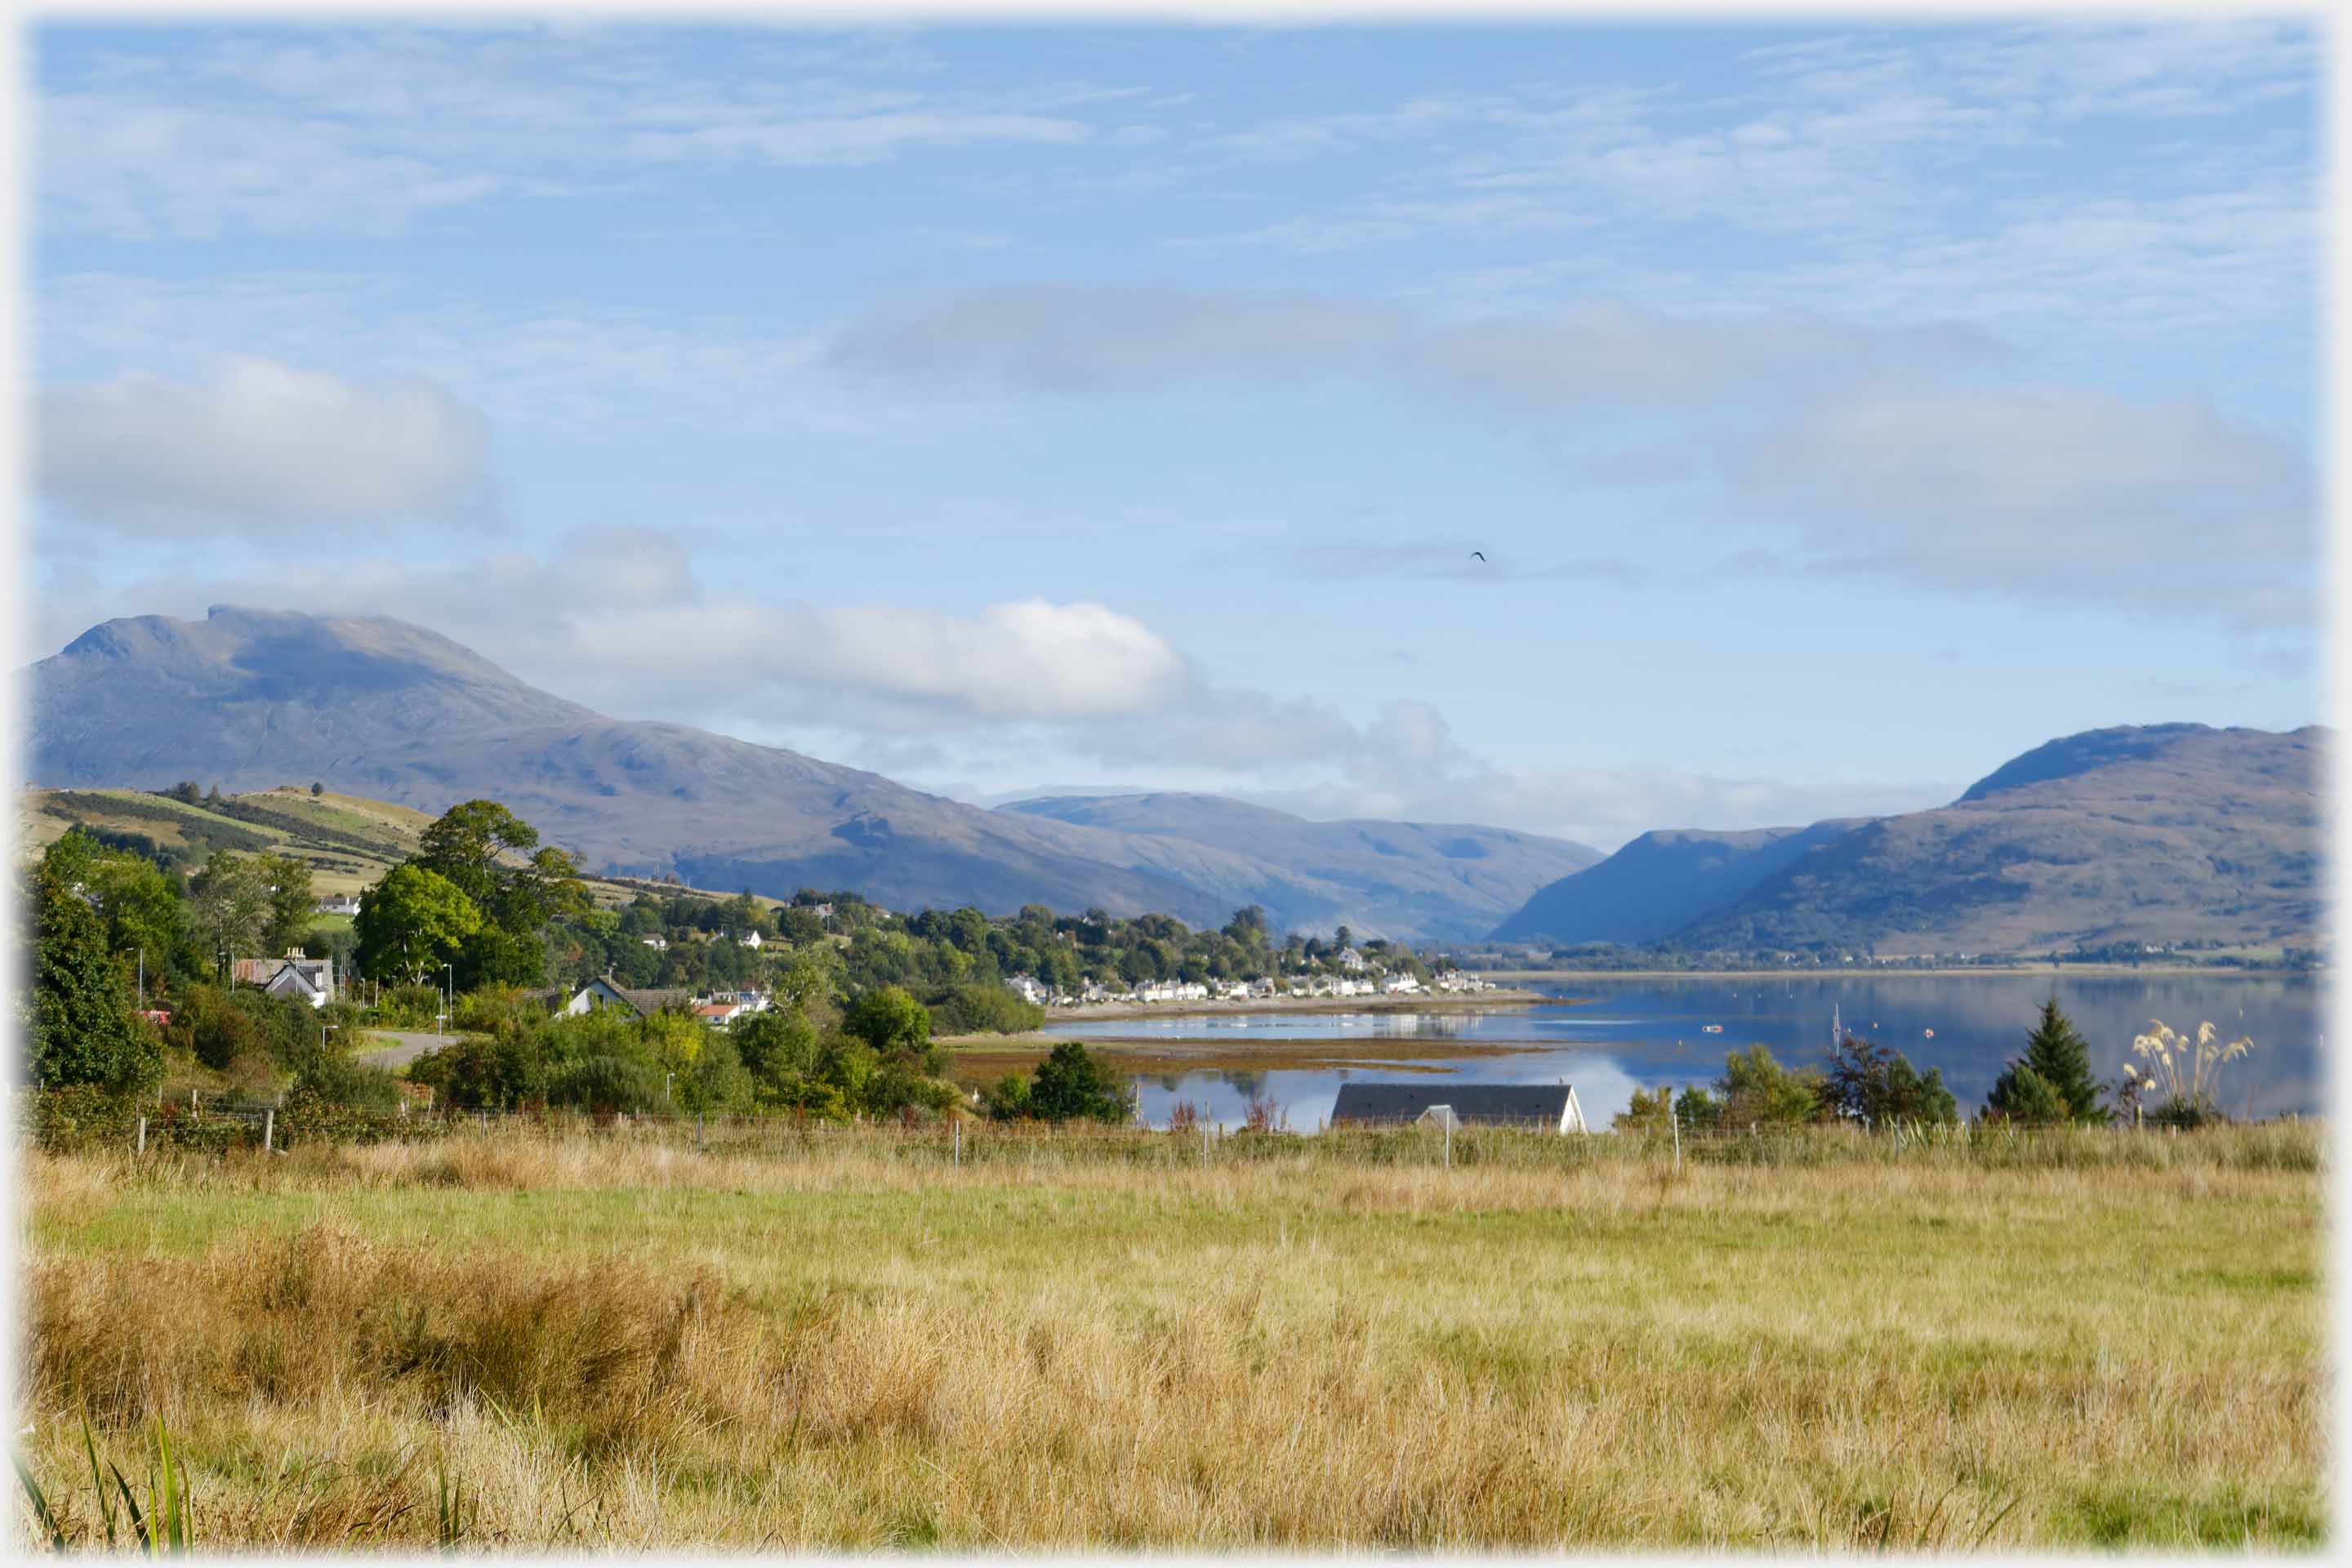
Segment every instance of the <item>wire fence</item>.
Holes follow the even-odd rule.
[[[1348,1121],[1307,1130],[1054,1123],[908,1117],[841,1122],[787,1113],[724,1116],[599,1114],[570,1110],[367,1112],[297,1099],[280,1106],[224,1095],[131,1104],[68,1091],[16,1096],[12,1119],[20,1144],[57,1152],[276,1155],[308,1148],[448,1140],[520,1146],[590,1142],[614,1149],[659,1148],[722,1156],[792,1159],[852,1154],[895,1163],[942,1167],[1118,1165],[1187,1170],[1282,1163],[1301,1166],[1569,1168],[1609,1162],[1650,1164],[1828,1164],[1947,1157],[1979,1164],[2208,1163],[2302,1167],[2319,1159],[2319,1124],[2298,1120],[2214,1130],[2229,1139],[2136,1129],[2023,1128],[2006,1124],[1944,1125],[1772,1124],[1563,1132],[1549,1121],[1509,1125],[1463,1120],[1449,1129],[1426,1121]]]

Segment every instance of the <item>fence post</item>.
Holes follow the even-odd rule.
[[[959,1115],[953,1125],[954,1144],[952,1163],[960,1167],[961,1161],[961,1120]]]
[[[1673,1129],[1674,1140],[1674,1162],[1675,1171],[1678,1173],[1680,1166],[1679,1134],[1679,1121],[1674,1112],[1671,1096],[1668,1101],[1670,1125]]]
[[[1449,1110],[1444,1124],[1444,1133],[1445,1168],[1451,1169],[1451,1147],[1454,1119]]]
[[[144,1151],[147,1119],[142,1116],[138,1118],[136,1152],[142,1156]]]
[[[265,1133],[264,1151],[268,1152],[272,1151],[274,1141],[274,1107],[265,1109]]]
[[[697,1144],[698,1152],[703,1152],[705,1145],[704,1142],[703,1117],[701,1112],[698,1111],[696,1123],[697,1131]]]

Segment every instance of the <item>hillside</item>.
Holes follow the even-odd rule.
[[[216,848],[242,854],[289,854],[310,864],[314,893],[320,897],[362,890],[376,882],[390,867],[415,852],[432,816],[412,808],[330,791],[314,798],[307,786],[286,785],[223,798],[218,805],[195,805],[130,789],[20,791],[17,801],[18,854],[33,856],[77,826],[110,835],[135,836],[194,865]],[[588,890],[598,904],[625,903],[647,883],[589,877]],[[684,889],[714,897],[730,896],[719,890]]]
[[[1494,941],[1639,945],[1652,942],[1738,902],[1759,884],[1818,847],[1836,841],[1865,819],[1828,820],[1807,827],[1776,827],[1746,831],[1664,830],[1643,834],[1589,870],[1565,878],[1540,889],[1492,931]]]
[[[1344,907],[1366,933],[1409,939],[1483,931],[1494,920],[1484,885],[1458,900],[1306,877],[1211,844],[963,805],[853,768],[673,723],[616,721],[530,687],[450,640],[401,621],[216,607],[200,623],[154,616],[105,622],[28,671],[30,777],[47,788],[163,788],[185,778],[236,795],[320,780],[331,790],[434,813],[475,795],[499,799],[597,871],[786,897],[802,886],[850,889],[896,909],[971,904],[1001,913],[1028,902],[1129,914],[1158,910],[1196,925],[1220,923],[1239,905],[1262,903],[1279,927],[1317,927]]]
[[[1597,931],[1614,900],[1640,900],[1643,855],[1655,863],[1676,837],[1698,838],[1715,864],[1682,889],[1706,905],[1667,931],[1635,920],[1678,912],[1673,889],[1617,918],[1612,931],[1654,930],[1654,935],[1597,938],[1744,951],[1826,945],[1901,955],[1943,952],[2029,952],[2117,942],[2315,943],[2321,927],[2322,814],[2317,769],[2333,732],[2314,726],[2286,733],[2170,724],[2097,730],[2052,742],[2000,766],[1945,807],[1864,822],[1787,853],[1793,837],[1746,847],[1741,835],[1646,836],[1600,866],[1545,889],[1496,933],[1573,926],[1572,914]],[[1781,862],[1751,875],[1773,853]]]
[[[1292,921],[1328,928],[1340,924],[1378,934],[1403,915],[1418,929],[1444,937],[1471,934],[1519,905],[1537,887],[1600,861],[1598,851],[1569,841],[1479,826],[1361,820],[1319,822],[1213,795],[1161,792],[1100,796],[1053,796],[1006,804],[999,811],[1214,847],[1297,879],[1289,907],[1310,917]],[[1308,900],[1320,898],[1322,907],[1308,911]]]

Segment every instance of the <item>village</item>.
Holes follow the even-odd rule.
[[[1371,963],[1353,948],[1340,948],[1332,958],[1343,973],[1307,973],[1280,977],[1266,975],[1211,981],[1159,980],[1121,985],[1087,979],[1072,989],[1055,989],[1030,973],[1015,973],[1003,983],[1020,1000],[1040,1007],[1066,1009],[1164,1005],[1267,1003],[1362,997],[1465,996],[1496,990],[1491,983],[1456,970],[1437,971],[1426,982],[1412,973]],[[645,987],[622,984],[608,973],[580,985],[526,988],[518,994],[543,1005],[551,1013],[576,1016],[602,1007],[621,1007],[641,1017],[669,1010],[687,1013],[717,1029],[773,1005],[772,991],[754,984],[733,987]],[[270,996],[302,1003],[316,1010],[343,998],[332,957],[311,957],[296,948],[281,957],[230,959],[227,977],[235,984],[254,985]],[[751,931],[721,937],[754,950],[764,944],[761,932]],[[152,1007],[144,1011],[158,1024],[169,1023],[169,1010]]]

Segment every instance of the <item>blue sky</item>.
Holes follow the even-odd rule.
[[[1649,826],[1747,826],[1938,804],[2016,752],[2081,728],[2182,719],[2288,729],[2318,718],[2315,468],[2318,44],[2296,26],[2252,19],[2151,26],[1198,28],[51,27],[33,35],[31,652],[47,653],[97,619],[236,603],[406,616],[607,713],[690,721],[982,801],[1046,784],[1213,788],[1307,812],[1496,822],[1612,846]]]

